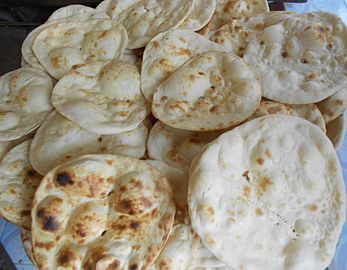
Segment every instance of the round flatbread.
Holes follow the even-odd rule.
[[[203,244],[199,237],[192,229],[190,225],[179,224],[174,227],[166,244],[152,268],[158,270],[185,270],[189,269],[210,270],[219,269],[225,266],[225,264],[214,256]]]
[[[325,269],[331,261],[346,215],[346,197],[341,168],[334,148],[323,132],[316,126],[302,118],[278,115],[273,115],[255,119],[224,134],[210,144],[191,166],[189,179],[188,202],[192,226],[208,249],[230,267],[236,269]]]
[[[344,113],[326,125],[327,133],[327,135],[333,144],[336,150],[338,150],[342,145],[344,140],[346,128],[346,117]]]
[[[251,38],[244,55],[244,59],[257,70],[262,80],[264,93],[263,94],[266,98],[283,103],[294,104],[306,104],[318,102],[340,90],[347,84],[347,72],[345,69],[345,59],[344,55],[346,50],[347,34],[347,29],[339,17],[329,13],[312,13],[304,15],[299,15],[288,18],[277,24],[268,27],[261,31],[255,36]]]
[[[31,232],[27,230],[22,229],[21,232],[21,240],[25,251],[28,257],[35,268],[38,269],[38,267],[35,260],[33,253],[32,240]]]
[[[113,19],[122,24],[127,29],[129,40],[127,48],[132,49],[145,47],[148,42],[154,37],[160,33],[177,27],[183,23],[193,8],[194,0],[106,0],[98,6],[97,10],[104,10]]]
[[[191,161],[200,153],[204,146],[215,139],[225,131],[197,132],[173,128],[162,123],[159,120],[153,127],[150,132],[147,145],[148,154],[150,158],[164,162],[170,166],[181,170],[185,172],[188,172]]]
[[[88,63],[93,63],[99,61],[109,61],[114,59],[118,60],[122,58],[127,42],[127,33],[124,27],[118,23],[110,19],[91,19],[86,21],[72,20],[62,20],[51,24],[37,35],[32,47],[34,53],[41,64],[48,72],[53,77],[57,79],[61,78],[77,65]]]
[[[326,128],[324,119],[319,109],[315,104],[295,105],[286,104],[270,101],[265,100],[261,102],[260,106],[248,120],[251,120],[260,117],[272,114],[279,114],[283,115],[300,117],[305,119],[316,125],[324,132],[326,132]]]
[[[216,0],[217,3],[216,7],[216,11],[215,15],[216,17],[210,30],[215,30],[231,20],[231,19],[235,19],[243,17],[248,17],[255,14],[264,12],[268,12],[269,10],[268,2],[265,0],[256,0],[258,1],[250,0]]]
[[[154,261],[163,247],[170,233],[173,223],[175,211],[171,188],[165,177],[156,170],[142,161],[126,157],[110,155],[87,155],[57,167],[48,173],[44,178],[35,195],[32,212],[32,232],[34,252],[37,264],[41,270],[52,269],[124,269],[147,269]]]
[[[329,124],[331,122],[341,115],[347,108],[347,88],[343,88],[343,89],[337,92],[331,96],[325,99],[318,103],[317,104],[317,105],[321,112],[324,118],[325,122]]]
[[[6,220],[24,229],[30,230],[31,226],[31,219],[30,215],[31,211],[31,207],[35,191],[42,178],[36,171],[34,171],[29,161],[29,149],[31,140],[27,140],[10,150],[3,158],[0,163],[0,216],[4,217]]]
[[[202,28],[209,22],[215,11],[216,7],[216,0],[194,0],[193,8],[192,9],[188,16],[184,21],[179,27],[179,28],[184,29],[188,29],[194,31],[196,31]]]
[[[170,75],[187,61],[196,55],[210,51],[224,51],[224,48],[210,41],[198,34],[188,30],[172,30],[160,34],[151,40],[146,47],[143,57],[141,76],[141,89],[146,99],[152,102],[153,96],[158,86],[167,79]]]
[[[47,118],[37,131],[30,148],[30,160],[32,165],[36,171],[43,175],[47,174],[50,170],[64,162],[86,154],[117,154],[136,158],[140,158],[145,154],[148,135],[149,132],[145,124],[141,123],[136,129],[126,132],[114,135],[101,135],[89,132],[81,128],[58,113],[54,111]]]
[[[147,159],[145,162],[156,169],[162,173],[169,182],[171,187],[173,191],[173,196],[176,207],[175,224],[189,224],[190,222],[189,218],[187,201],[188,179],[188,174],[178,169],[172,167],[160,161]]]
[[[187,62],[158,87],[153,99],[152,108],[153,115],[166,124],[176,128],[197,131],[219,130],[228,128],[237,125],[249,117],[259,106],[262,93],[260,83],[255,74],[242,59],[230,53],[222,52],[209,52],[196,56]]]
[[[0,141],[15,140],[29,133],[38,127],[43,121],[47,115],[53,108],[50,101],[53,85],[51,78],[45,73],[39,69],[28,67],[24,67],[8,73],[0,77],[0,94],[1,98],[0,105]]]
[[[116,134],[135,129],[146,117],[150,111],[149,104],[142,95],[140,88],[140,76],[136,67],[122,62],[113,61],[109,63],[103,62],[98,62],[79,66],[63,78],[55,85],[52,96],[52,103],[59,113],[88,131],[98,134]]]
[[[22,49],[21,50],[23,58],[30,66],[45,70],[39,61],[34,53],[32,48],[35,40],[39,33],[41,33],[44,29],[48,28],[51,24],[60,20],[69,20],[73,18],[75,20],[86,21],[92,19],[96,19],[98,18],[105,19],[109,18],[105,12],[97,11],[91,8],[83,6],[77,5],[70,5],[72,6],[63,7],[59,9],[52,13],[52,14],[46,22],[46,23],[39,26],[30,32],[24,41],[22,45]]]

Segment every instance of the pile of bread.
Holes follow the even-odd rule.
[[[0,215],[23,229],[22,238],[27,252],[36,266],[42,270],[60,269],[193,270],[231,269],[235,270],[276,269],[318,270],[327,267],[332,259],[346,215],[346,197],[341,168],[336,153],[343,140],[344,128],[343,114],[347,107],[347,28],[339,18],[329,13],[300,14],[268,11],[267,1],[238,0],[105,0],[95,9],[78,5],[68,6],[55,11],[47,22],[31,32],[22,45],[22,67],[0,77]]]

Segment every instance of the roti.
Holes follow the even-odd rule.
[[[33,253],[32,240],[31,232],[27,230],[22,229],[21,232],[21,240],[25,251],[28,257],[35,268],[38,269],[38,267],[35,260]]]
[[[141,93],[140,86],[140,76],[136,67],[131,65],[116,61],[108,63],[102,62],[82,65],[72,71],[63,78],[55,85],[52,96],[52,103],[58,112],[84,129],[90,132],[98,134],[117,134],[135,129],[146,117],[150,113],[149,105]]]
[[[347,80],[347,74],[344,57],[347,38],[347,29],[339,17],[329,13],[311,13],[307,15],[299,15],[288,18],[277,24],[268,27],[261,31],[255,36],[251,38],[244,55],[245,61],[255,68],[261,78],[265,97],[272,100],[284,103],[293,104],[306,104],[318,102],[330,96],[345,87]]]
[[[113,19],[124,25],[128,33],[129,39],[127,48],[132,49],[145,47],[148,42],[159,33],[175,28],[182,24],[192,10],[194,2],[193,0],[112,0],[110,1],[106,0],[105,2],[100,4],[97,10],[106,10],[106,13]]]
[[[208,249],[230,267],[236,269],[325,269],[331,261],[345,219],[346,197],[341,168],[334,148],[326,136],[319,128],[308,121],[297,117],[277,115],[270,115],[252,120],[222,135],[208,146],[193,163],[190,169],[188,196],[188,202],[192,226]]]
[[[162,174],[142,161],[126,157],[111,155],[86,155],[57,167],[49,172],[44,178],[35,195],[32,212],[32,233],[34,253],[39,268],[43,270],[60,268],[93,269],[148,269],[157,257],[168,237],[172,227],[175,211],[170,185]]]
[[[146,47],[143,57],[141,76],[141,89],[146,99],[152,102],[154,93],[160,84],[170,77],[170,75],[186,62],[186,61],[199,54],[210,51],[223,51],[224,49],[220,46],[189,30],[182,30],[172,30],[160,34],[151,40]]]
[[[220,130],[232,127],[240,123],[249,117],[256,110],[260,103],[262,92],[261,86],[256,75],[250,67],[240,58],[230,53],[222,52],[209,52],[196,56],[187,62],[158,87],[153,99],[152,108],[152,112],[154,116],[166,124],[176,128],[195,131],[205,131]]]
[[[41,64],[48,72],[51,76],[57,79],[61,78],[70,71],[77,65],[88,63],[93,63],[99,61],[109,61],[115,59],[120,60],[122,57],[127,44],[127,33],[124,27],[118,23],[110,19],[91,19],[87,21],[71,20],[59,21],[42,30],[37,36],[33,44],[32,48],[37,58]]]
[[[0,94],[1,98],[0,105],[0,141],[4,141],[15,140],[29,133],[37,128],[43,121],[47,115],[53,108],[50,101],[53,86],[51,78],[45,73],[39,69],[28,67],[23,67],[10,72],[0,77]]]
[[[318,103],[317,105],[321,112],[323,116],[326,123],[328,124],[334,120],[342,114],[347,108],[347,88],[342,89],[331,96]]]
[[[327,124],[326,126],[327,130],[327,135],[333,144],[336,150],[340,150],[339,149],[342,145],[344,140],[346,128],[346,117],[344,113],[343,113],[335,119]]]
[[[248,120],[251,120],[260,117],[272,114],[278,114],[290,116],[295,116],[300,117],[307,120],[316,125],[324,132],[326,132],[326,128],[324,119],[319,109],[315,104],[295,105],[285,104],[271,101],[263,100],[260,105],[260,106],[255,112]]]
[[[200,153],[204,146],[214,140],[225,131],[197,132],[173,128],[162,123],[159,120],[151,129],[147,145],[148,153],[150,158],[164,162],[170,166],[186,172],[188,172],[191,161]]]
[[[42,178],[32,167],[29,161],[29,149],[31,140],[27,140],[11,149],[3,158],[0,163],[0,215],[8,221],[18,226],[27,230],[30,230],[31,226],[31,219],[30,215],[31,211],[31,207],[35,191]]]
[[[141,123],[136,129],[126,132],[114,135],[102,135],[89,132],[81,128],[55,111],[54,110],[47,118],[37,131],[30,148],[30,160],[32,165],[40,174],[45,175],[52,169],[62,163],[86,154],[117,154],[136,158],[140,158],[145,154],[148,135],[148,129],[145,124]]]

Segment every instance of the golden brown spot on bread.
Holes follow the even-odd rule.
[[[160,98],[160,102],[164,102],[169,98],[167,96],[163,96]]]
[[[307,75],[306,79],[309,80],[314,80],[317,76],[317,74],[313,73],[311,73]]]
[[[238,1],[233,0],[229,0],[224,7],[223,10],[226,13],[228,13],[234,10],[236,5]]]
[[[95,247],[90,253],[90,257],[89,255],[88,258],[85,262],[83,266],[83,269],[86,270],[92,270],[96,269],[96,265],[98,261],[99,261],[105,257],[103,248],[99,247]]]
[[[141,203],[145,206],[144,207],[148,208],[152,207],[153,203],[147,198],[145,197],[141,197],[140,199]]]
[[[154,49],[155,48],[159,48],[160,47],[160,43],[158,41],[154,41],[153,44]]]
[[[169,60],[168,60],[164,58],[160,60],[159,63],[161,65],[162,65],[165,71],[170,71],[174,68],[173,67]]]
[[[55,242],[35,242],[34,246],[36,247],[34,248],[40,248],[48,250],[52,249],[55,245]]]
[[[338,99],[339,100],[337,100],[334,102],[338,105],[343,105],[343,101]]]
[[[74,183],[72,176],[67,172],[62,172],[57,174],[56,179],[57,183],[61,186],[73,185]]]
[[[115,260],[114,262],[107,266],[106,270],[115,270],[119,269],[120,264],[118,260]]]
[[[57,69],[61,68],[60,61],[58,56],[56,56],[50,59],[50,64],[51,62],[52,67]]]
[[[130,270],[139,270],[139,268],[137,264],[134,264],[130,266],[129,269]]]
[[[243,195],[247,200],[250,196],[251,192],[251,188],[248,186],[244,186],[243,191]]]
[[[258,185],[258,195],[260,196],[264,194],[268,189],[269,186],[273,184],[273,182],[267,177],[265,177],[261,179]]]
[[[188,139],[189,142],[193,144],[200,144],[201,142],[198,138],[194,137],[192,137]]]
[[[267,158],[272,158],[272,156],[270,150],[267,148],[266,147],[265,154]]]
[[[288,54],[287,52],[283,52],[282,55],[283,58],[285,58],[289,55]]]
[[[53,232],[58,230],[59,228],[59,224],[55,216],[53,215],[47,215],[44,209],[42,208],[37,211],[37,217],[41,220],[40,225],[42,229],[48,231]]]
[[[189,80],[194,81],[195,80],[195,76],[192,74],[189,75]]]
[[[260,216],[264,215],[263,211],[259,208],[256,208],[256,215],[259,216]]]
[[[131,221],[130,226],[131,229],[135,230],[139,227],[139,223],[135,221]]]
[[[188,49],[180,48],[176,53],[176,55],[180,56],[181,55],[187,55],[188,57],[192,57],[192,52]]]
[[[70,262],[74,259],[74,254],[68,249],[64,249],[66,250],[62,250],[58,256],[57,262],[58,266],[67,267],[68,267]]]
[[[209,215],[213,218],[214,217],[214,213],[215,213],[213,208],[212,207],[208,207],[207,212],[208,210]]]
[[[309,210],[312,212],[316,212],[318,209],[317,205],[313,204],[312,203],[309,207]]]
[[[264,163],[264,159],[260,158],[259,158],[256,160],[259,165],[263,165]]]
[[[220,112],[221,108],[219,105],[213,105],[215,106],[211,107],[209,111],[212,113],[216,113]]]
[[[275,114],[281,111],[282,109],[283,108],[279,105],[275,105],[277,106],[272,106],[269,108],[268,109],[268,113],[273,114]]]
[[[112,166],[113,162],[112,160],[106,160],[106,163],[110,166]]]

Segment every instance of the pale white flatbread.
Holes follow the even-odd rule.
[[[41,64],[53,78],[59,79],[66,74],[77,65],[88,63],[93,63],[99,61],[109,61],[114,59],[121,60],[127,43],[127,34],[125,28],[118,23],[110,19],[92,19],[85,21],[77,20],[60,20],[50,25],[39,33],[36,37],[33,44],[32,49],[35,55]]]
[[[32,240],[31,232],[27,230],[23,229],[21,231],[21,240],[25,251],[28,257],[35,268],[36,269],[38,269],[33,253]]]
[[[318,103],[317,104],[317,105],[321,112],[323,116],[326,123],[329,123],[335,119],[342,114],[347,108],[347,88],[343,88],[343,89],[337,92],[331,96],[325,99]]]
[[[347,72],[345,68],[346,62],[345,57],[347,38],[347,29],[341,19],[334,15],[329,13],[310,13],[303,15],[298,15],[288,18],[277,24],[268,27],[261,31],[255,36],[251,38],[244,55],[244,59],[257,70],[262,80],[264,93],[263,94],[266,98],[284,103],[295,104],[305,104],[318,102],[330,96],[343,88],[347,83]]]
[[[17,139],[29,133],[38,127],[43,121],[47,115],[53,108],[50,101],[53,86],[51,78],[45,73],[38,69],[30,67],[24,67],[8,73],[0,77],[0,141],[7,141]]]
[[[144,53],[141,74],[141,89],[146,99],[152,102],[153,96],[158,86],[172,74],[176,70],[186,62],[186,61],[199,54],[210,51],[224,51],[225,49],[217,44],[211,42],[198,34],[188,30],[172,30],[160,34],[151,40],[146,47]]]
[[[42,178],[36,171],[34,171],[29,161],[29,149],[31,140],[27,140],[11,149],[3,158],[0,163],[0,215],[8,221],[18,226],[27,230],[30,230],[31,226],[31,207],[35,192]]]
[[[55,85],[52,96],[52,103],[59,113],[88,131],[98,134],[115,134],[135,129],[146,117],[150,113],[149,104],[142,95],[140,88],[140,76],[136,67],[122,62],[113,61],[109,63],[99,62],[83,65],[75,69],[64,77]]]
[[[259,106],[262,93],[260,83],[256,75],[250,67],[239,57],[230,53],[222,52],[208,52],[197,56],[188,61],[158,87],[153,99],[152,108],[152,112],[154,116],[166,124],[173,127],[187,130],[198,131],[205,131],[220,130],[232,127],[246,120]]]
[[[35,131],[33,132],[28,134],[15,140],[9,141],[0,141],[0,161],[4,156],[4,155],[8,153],[10,149],[14,148],[14,147],[23,142],[29,139],[33,138]]]
[[[22,45],[22,49],[21,50],[23,58],[30,66],[45,70],[39,61],[32,50],[33,44],[35,40],[39,33],[40,33],[45,29],[51,24],[60,20],[64,20],[68,19],[69,20],[73,18],[74,20],[87,21],[87,20],[100,18],[103,19],[109,18],[105,12],[97,11],[91,8],[87,7],[79,8],[80,5],[70,5],[72,6],[63,7],[55,11],[49,18],[45,24],[39,26],[30,32],[24,41]]]
[[[210,20],[216,8],[216,0],[194,0],[193,8],[192,9],[188,16],[180,26],[179,24],[179,28],[184,29],[192,30],[193,31],[197,31],[205,26]]]
[[[342,145],[345,137],[346,125],[346,117],[344,112],[343,114],[339,116],[332,121],[327,124],[326,127],[327,131],[327,135],[333,144],[336,150],[340,150],[339,149]]]
[[[132,49],[145,47],[148,42],[159,33],[175,28],[182,24],[193,8],[194,0],[106,0],[97,7],[97,10],[105,11],[110,17],[123,25],[127,29],[129,40],[127,48]]]
[[[295,116],[303,118],[318,126],[323,132],[326,132],[326,125],[323,116],[318,108],[315,104],[295,105],[286,104],[270,101],[265,100],[260,103],[260,106],[248,120],[251,120],[260,117],[272,114],[278,114],[290,116]]]
[[[51,169],[62,163],[86,154],[117,154],[136,158],[140,158],[145,154],[148,135],[148,130],[145,124],[141,123],[136,129],[126,132],[114,135],[100,135],[88,132],[64,117],[54,110],[46,119],[37,131],[30,148],[30,160],[32,165],[36,171],[43,175],[47,174]]]
[[[199,157],[191,164],[188,194],[188,202],[192,226],[208,249],[230,267],[237,269],[325,269],[331,262],[346,215],[346,197],[341,168],[334,148],[326,136],[319,128],[308,121],[298,117],[275,115],[271,115],[252,120],[222,135],[208,146]]]
[[[191,162],[199,153],[200,153],[204,146],[215,139],[225,131],[197,132],[173,128],[159,121],[151,129],[148,141],[147,148],[149,157],[153,159],[161,161],[173,167],[181,170],[187,173]]]
[[[148,165],[143,161],[126,157],[111,155],[86,155],[57,167],[48,173],[42,181],[35,195],[32,212],[32,233],[34,253],[37,264],[41,270],[66,269],[148,269],[158,256],[166,241],[172,228],[175,211],[171,188],[167,180],[160,172]]]

